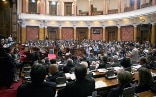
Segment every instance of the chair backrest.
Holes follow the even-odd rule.
[[[89,67],[90,71],[96,71],[96,65],[90,65],[90,69]]]
[[[136,96],[135,93],[135,86],[131,86],[133,87],[124,88],[123,91],[122,97],[135,97]]]
[[[114,71],[115,70],[110,70],[106,72],[105,77],[109,79],[112,79],[117,77]]]
[[[127,71],[131,72],[131,67],[127,67],[126,69],[125,67],[125,71]]]
[[[56,80],[56,84],[62,84],[66,83],[66,77],[57,77]]]
[[[90,73],[87,73],[85,77],[88,78],[92,78],[93,76],[92,72],[88,72]]]
[[[106,67],[104,68],[109,69],[113,69],[113,68],[110,64],[106,64]]]
[[[110,70],[106,72],[106,76],[113,76],[115,74],[113,70]]]
[[[152,69],[156,70],[156,63],[155,61],[152,67]]]

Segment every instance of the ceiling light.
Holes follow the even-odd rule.
[[[56,3],[57,2],[53,1],[52,0],[51,5],[56,5]]]

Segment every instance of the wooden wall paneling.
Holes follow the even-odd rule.
[[[74,39],[74,28],[70,27],[63,27],[62,30],[62,39],[67,40]]]
[[[34,41],[39,39],[39,26],[27,26],[26,29],[26,40],[33,40]]]
[[[133,41],[134,39],[134,27],[130,25],[131,26],[122,26],[121,29],[121,40],[124,41]]]
[[[92,27],[91,30],[91,39],[94,40],[103,40],[103,28],[101,27]],[[95,32],[96,31],[98,32]]]

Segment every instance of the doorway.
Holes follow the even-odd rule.
[[[77,34],[78,37],[77,38],[80,42],[83,41],[83,40],[89,38],[87,37],[88,29],[86,28],[78,28],[77,31],[78,36]]]
[[[48,36],[49,40],[57,40],[58,38],[58,28],[48,27]]]
[[[72,2],[65,2],[64,5],[64,15],[67,16],[72,16]]]
[[[116,40],[115,36],[115,32],[113,30],[112,32],[108,32],[108,41],[112,41]]]

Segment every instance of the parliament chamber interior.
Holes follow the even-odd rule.
[[[155,97],[156,95],[156,0],[0,0],[0,76],[0,97]]]

